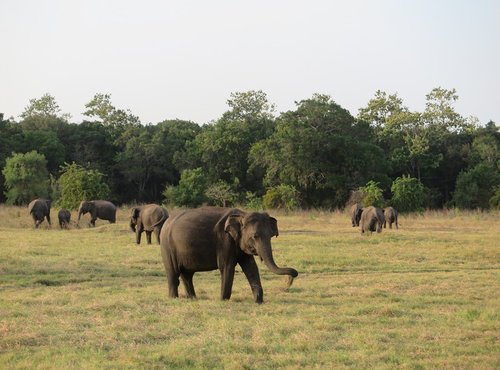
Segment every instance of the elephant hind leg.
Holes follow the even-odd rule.
[[[184,272],[180,275],[182,280],[186,291],[187,297],[188,298],[196,298],[196,295],[192,279],[193,279],[194,272]]]
[[[146,235],[147,243],[148,244],[150,245],[151,243],[151,236],[152,232],[150,231],[146,231]]]

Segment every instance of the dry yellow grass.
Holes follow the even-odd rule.
[[[427,368],[494,369],[500,367],[500,350],[498,344],[500,333],[500,225],[498,213],[464,212],[427,212],[422,215],[401,216],[401,229],[365,236],[351,226],[347,214],[316,211],[291,213],[269,212],[278,219],[280,234],[273,242],[277,264],[295,267],[300,273],[289,292],[284,291],[284,278],[270,273],[259,263],[264,289],[264,305],[255,305],[243,273],[237,272],[231,301],[219,302],[220,278],[218,272],[197,273],[194,279],[198,300],[167,299],[167,286],[158,246],[135,245],[133,233],[127,228],[128,208],[119,209],[117,223],[113,225],[98,220],[96,228],[58,230],[56,209],[52,211],[53,227],[35,230],[25,208],[0,206],[0,368],[217,368],[240,369],[284,368],[291,369],[316,368]]]

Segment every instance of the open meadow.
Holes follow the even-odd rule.
[[[269,212],[278,219],[279,237],[273,239],[274,257],[278,265],[294,267],[300,272],[289,291],[284,290],[286,277],[274,275],[259,261],[265,304],[255,304],[247,281],[238,266],[231,301],[219,301],[220,277],[218,271],[194,274],[197,300],[168,299],[166,279],[158,245],[137,244],[128,224],[128,209],[120,209],[116,225],[98,219],[94,229],[87,228],[89,215],[82,217],[81,228],[59,229],[56,209],[52,209],[52,229],[45,223],[36,231],[26,208],[0,206],[0,369],[112,369],[186,369],[208,368],[241,369],[307,368],[500,369],[500,213],[441,211],[400,217],[400,229],[384,229],[381,234],[361,235],[358,228],[352,228],[349,216],[343,213],[314,211],[291,213]],[[181,283],[180,294],[185,294]]]

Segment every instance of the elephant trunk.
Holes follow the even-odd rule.
[[[82,214],[84,214],[84,211],[81,206],[78,213],[77,225],[79,225],[79,222]]]
[[[273,257],[271,246],[263,246],[258,249],[258,254],[264,262],[268,269],[272,272],[279,275],[287,275],[289,276],[287,284],[287,289],[291,286],[294,278],[298,276],[298,272],[294,269],[289,267],[279,268],[276,264]]]

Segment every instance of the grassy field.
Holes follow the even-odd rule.
[[[300,273],[289,291],[284,291],[285,277],[273,275],[259,262],[264,292],[264,305],[255,305],[249,286],[240,269],[236,274],[231,301],[219,301],[220,279],[218,272],[196,273],[194,280],[198,300],[168,299],[166,280],[158,246],[136,245],[134,235],[128,228],[126,210],[120,210],[116,225],[97,220],[97,228],[59,230],[56,220],[57,210],[52,210],[53,226],[35,230],[25,208],[0,206],[0,369],[94,369],[208,368],[243,369],[305,368],[500,369],[500,215],[496,213],[429,212],[422,215],[400,217],[400,228],[366,236],[350,226],[350,217],[341,213],[309,212],[286,214],[271,212],[278,220],[281,235],[272,241],[277,265],[295,267]]]

